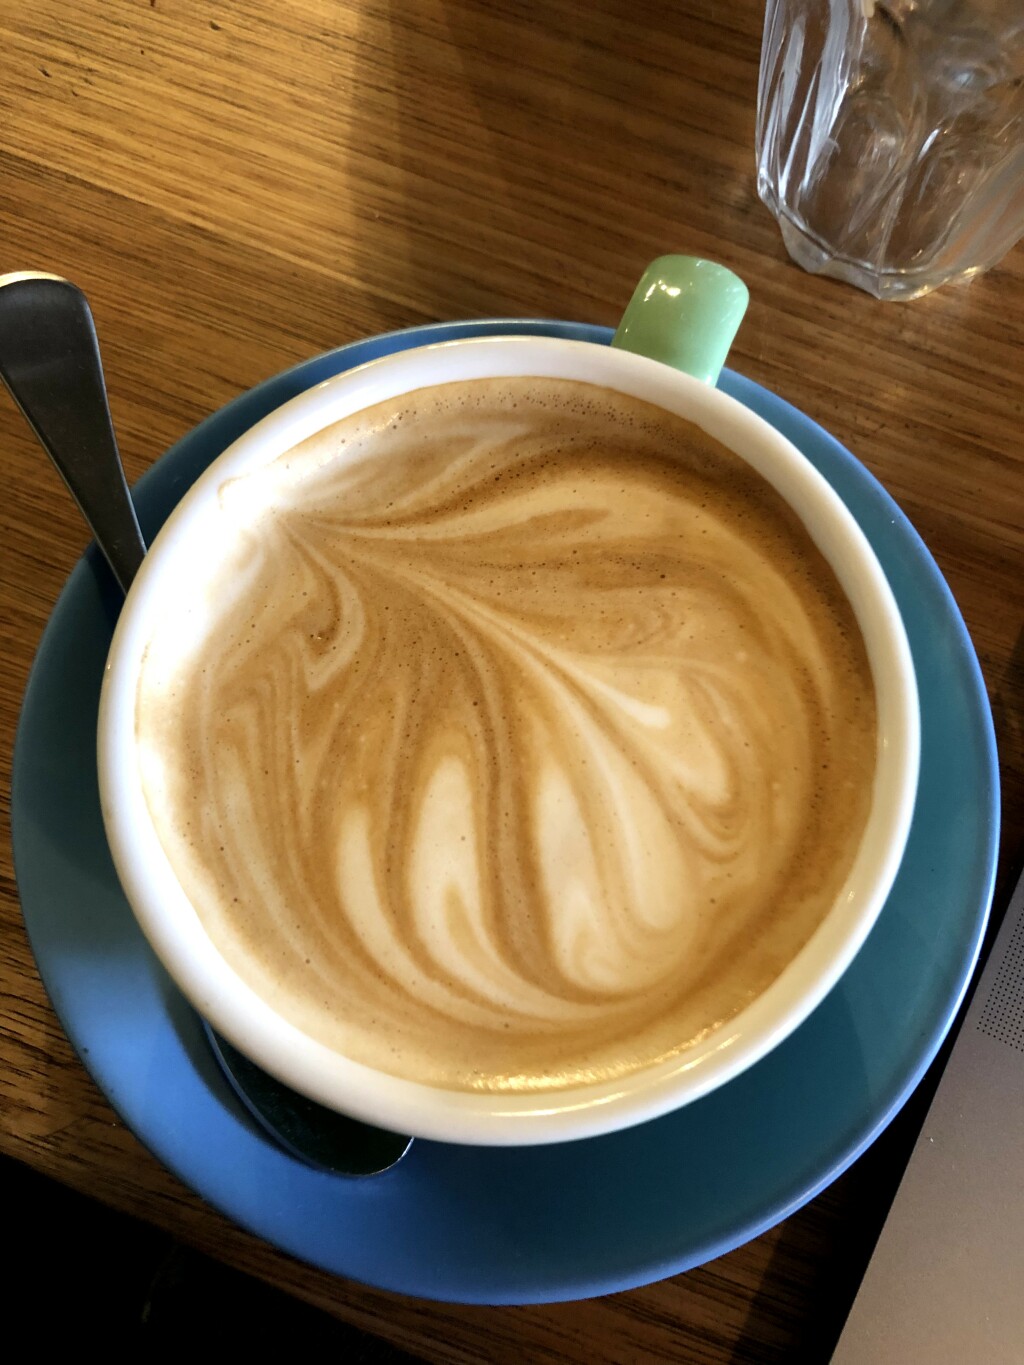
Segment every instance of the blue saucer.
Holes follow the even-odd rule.
[[[720,386],[785,433],[831,481],[862,525],[877,552],[905,616],[922,694],[921,786],[905,860],[888,903],[862,951],[837,987],[799,1030],[762,1062],[718,1092],[676,1113],[624,1133],[541,1149],[466,1149],[419,1141],[401,1166],[362,1182],[317,1173],[275,1149],[243,1113],[207,1049],[201,1026],[149,951],[119,889],[105,842],[98,803],[94,749],[98,691],[119,597],[104,563],[92,549],[71,575],[44,635],[27,690],[16,746],[13,799],[14,848],[24,916],[44,984],[72,1044],[116,1111],[157,1157],[212,1205],[278,1247],[331,1272],[407,1294],[461,1302],[514,1303],[577,1299],[648,1283],[717,1257],[785,1217],[827,1185],[878,1135],[917,1084],[952,1021],[976,960],[990,903],[997,849],[998,773],[990,710],[974,651],[952,597],[926,548],[887,494],[849,453],[801,413],[728,370]],[[526,332],[608,342],[609,330],[573,324],[496,321],[421,328],[361,342],[308,362],[240,397],[181,441],[140,482],[136,496],[143,528],[149,537],[197,474],[242,431],[286,400],[341,370],[394,350],[474,334]]]

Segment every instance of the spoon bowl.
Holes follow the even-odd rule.
[[[339,1114],[303,1096],[268,1075],[218,1034],[207,1022],[203,1021],[210,1048],[235,1092],[252,1117],[279,1146],[313,1167],[344,1176],[364,1176],[382,1173],[398,1163],[412,1145],[413,1139]]]

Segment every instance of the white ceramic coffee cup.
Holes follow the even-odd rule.
[[[641,355],[582,342],[518,336],[443,343],[392,355],[336,377],[289,402],[248,431],[217,459],[186,495],[156,539],[128,595],[111,646],[100,705],[98,759],[102,811],[114,862],[131,907],[151,944],[177,985],[217,1030],[271,1074],[331,1108],[388,1128],[441,1140],[479,1144],[533,1144],[594,1135],[644,1121],[705,1095],[760,1059],[806,1018],[839,978],[858,950],[884,904],[900,863],[911,820],[917,784],[919,737],[917,689],[910,652],[897,604],[867,540],[835,491],[792,444],[742,405],[708,385]],[[176,879],[150,816],[143,790],[135,731],[136,689],[143,652],[180,593],[201,595],[231,539],[219,491],[225,481],[264,465],[324,427],[355,412],[431,384],[512,375],[558,377],[619,390],[686,417],[748,461],[785,497],[833,568],[860,622],[876,687],[878,723],[877,772],[868,824],[851,873],[818,931],[766,992],[712,1036],[671,1061],[607,1084],[539,1095],[450,1092],[374,1071],[331,1051],[277,1014],[221,958]]]

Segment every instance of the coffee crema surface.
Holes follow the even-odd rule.
[[[208,935],[244,980],[302,1030],[358,1062],[424,1084],[469,1091],[545,1091],[606,1081],[679,1055],[733,1018],[785,969],[831,908],[854,861],[871,803],[876,751],[875,693],[861,631],[833,572],[783,499],[739,458],[684,419],[617,392],[572,381],[519,378],[460,382],[420,390],[332,425],[268,466],[220,487],[227,541],[196,626],[152,635],[140,676],[135,714],[144,792],[162,844]]]

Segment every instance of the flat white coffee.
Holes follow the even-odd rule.
[[[137,688],[137,725],[145,793],[163,845],[209,936],[244,979],[294,1023],[347,1056],[398,1076],[453,1089],[541,1091],[607,1080],[677,1055],[722,1026],[778,976],[831,908],[854,860],[870,806],[876,751],[875,697],[865,648],[850,605],[798,519],[759,474],[687,421],[625,395],[578,382],[520,378],[462,382],[424,389],[331,426],[268,467],[221,488],[226,523],[240,525],[211,583],[204,627],[184,648],[157,622]]]

